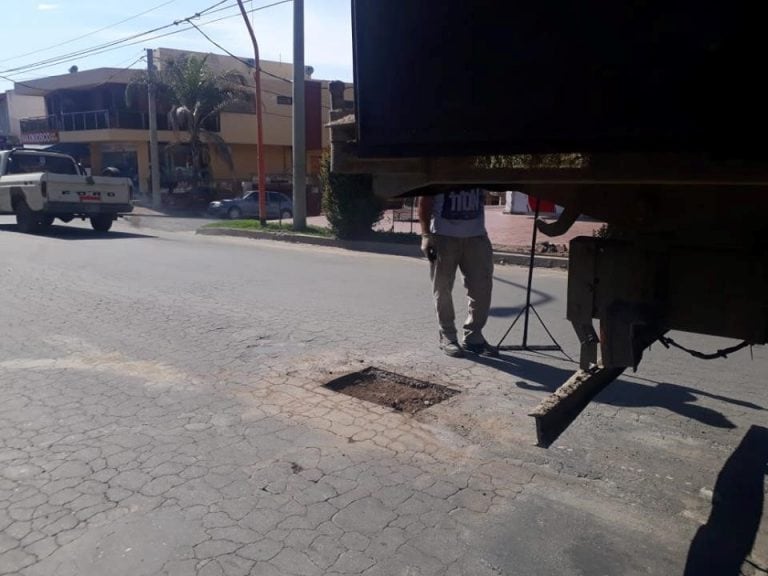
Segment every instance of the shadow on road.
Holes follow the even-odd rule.
[[[766,409],[758,405],[741,400],[713,394],[674,384],[645,380],[648,384],[619,379],[599,394],[593,401],[600,403],[620,407],[659,407],[710,426],[720,428],[736,428],[726,416],[714,409],[696,404],[698,396],[707,396],[730,404],[761,411]],[[515,385],[522,389],[549,393],[553,392],[573,374],[574,370],[561,368],[520,355],[501,354],[498,358],[468,356],[471,360],[502,371],[527,381],[517,381]]]
[[[525,298],[527,286],[522,284],[494,276],[493,281],[519,288],[521,289],[520,296],[521,302],[519,306],[509,307],[492,307],[489,311],[489,316],[499,318],[514,317],[522,310],[525,304]],[[532,296],[531,300],[531,304],[538,307],[550,303],[555,302],[557,299],[551,295],[536,289],[532,287],[531,292]]]
[[[727,461],[719,474],[713,491],[712,508],[707,523],[699,528],[690,546],[684,576],[716,575],[721,576],[738,576],[743,573],[741,569],[751,552],[761,523],[764,501],[764,478],[768,472],[768,429],[758,426],[752,426]]]
[[[44,233],[33,235],[41,237],[55,238],[65,240],[95,240],[152,238],[156,238],[156,236],[115,231],[104,233],[96,232],[90,229],[70,226],[53,226]],[[15,232],[22,235],[13,224],[4,224],[0,226],[0,231],[9,232]]]

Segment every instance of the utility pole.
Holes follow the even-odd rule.
[[[293,7],[294,33],[293,40],[293,140],[292,144],[293,160],[292,168],[293,176],[293,230],[301,230],[306,228],[306,124],[305,89],[304,34],[304,0],[293,0]]]
[[[258,43],[246,11],[242,0],[237,0],[242,15],[252,41],[255,58],[254,75],[256,106],[257,128],[257,154],[258,176],[259,202],[259,218],[262,226],[266,225],[267,212],[266,205],[266,182],[263,137],[263,122],[261,86],[261,73],[259,51]]]
[[[152,204],[153,208],[157,209],[161,209],[160,174],[157,126],[156,95],[157,91],[155,70],[154,63],[154,53],[152,49],[147,49],[148,97],[148,108],[150,139],[150,157]]]

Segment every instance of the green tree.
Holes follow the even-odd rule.
[[[244,101],[247,93],[243,77],[235,71],[216,73],[207,64],[207,57],[201,58],[183,56],[167,62],[155,75],[158,109],[167,109],[169,124],[177,137],[177,141],[165,149],[169,154],[174,148],[183,144],[188,145],[195,181],[204,181],[203,167],[211,149],[232,171],[234,170],[231,148],[221,136],[207,127],[223,110]],[[149,80],[147,72],[142,72],[126,87],[126,101],[128,106],[132,106],[146,93]]]
[[[380,220],[383,214],[384,206],[383,201],[374,195],[372,188],[372,179],[370,175],[336,173],[331,171],[330,158],[326,155],[322,160],[320,177],[323,191],[322,203],[325,215],[334,234],[340,238],[361,238],[370,234],[374,225]]]

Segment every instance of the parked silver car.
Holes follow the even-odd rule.
[[[208,213],[216,217],[225,217],[230,219],[259,218],[259,191],[248,191],[242,197],[211,202],[208,206]],[[267,190],[267,219],[291,219],[293,211],[292,200],[284,194]]]

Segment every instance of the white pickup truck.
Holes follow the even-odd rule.
[[[56,217],[67,223],[75,218],[89,219],[94,230],[106,233],[119,215],[132,212],[131,193],[132,185],[130,179],[115,177],[95,177],[87,175],[72,157],[64,154],[24,149],[0,150],[0,214],[15,214],[18,228],[23,232],[40,232],[50,227]]]

